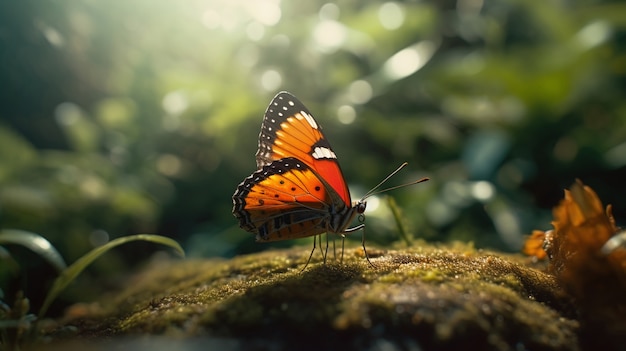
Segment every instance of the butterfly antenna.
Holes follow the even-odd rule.
[[[431,180],[427,177],[426,177],[404,184],[391,187],[381,190],[376,191],[378,188],[403,168],[409,164],[405,162],[394,171],[386,177],[378,184],[364,195],[360,200],[364,200],[369,197],[388,191],[407,186]]]

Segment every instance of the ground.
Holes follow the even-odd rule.
[[[75,344],[80,349],[85,343],[107,349],[117,344],[134,345],[133,349],[154,349],[155,345],[194,350],[211,346],[233,349],[331,349],[450,350],[469,347],[485,350],[577,350],[579,346],[574,308],[557,284],[553,276],[533,267],[531,260],[520,256],[477,250],[466,244],[435,246],[419,243],[410,248],[391,250],[367,250],[374,266],[367,262],[360,247],[346,248],[343,263],[330,257],[325,265],[318,251],[308,266],[304,268],[310,250],[301,248],[274,250],[222,260],[173,260],[154,264],[129,280],[126,289],[96,304],[74,306],[60,324],[64,326],[51,332],[53,342],[44,346],[69,349]],[[67,330],[69,325],[75,333],[69,338],[54,337],[58,330]]]

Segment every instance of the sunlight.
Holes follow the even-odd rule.
[[[411,75],[424,66],[431,58],[435,51],[435,45],[429,41],[423,41],[419,43],[408,47],[398,52],[389,58],[383,65],[383,71],[390,79],[395,80],[401,79]]]
[[[612,33],[612,29],[610,25],[607,21],[596,21],[589,24],[583,28],[577,33],[575,37],[575,41],[580,44],[583,49],[590,49],[599,45],[600,45],[609,39]]]
[[[347,36],[347,31],[343,24],[333,20],[323,20],[313,29],[313,38],[323,52],[332,52],[339,48],[346,40]]]
[[[364,80],[357,80],[352,83],[349,87],[348,92],[349,97],[352,102],[356,104],[363,104],[368,102],[372,98],[373,94],[373,89],[370,83]]]
[[[376,215],[376,212],[379,210],[380,206],[380,198],[377,196],[372,196],[367,199],[367,212],[371,215]]]
[[[318,15],[321,21],[322,20],[336,20],[338,19],[340,14],[340,10],[339,8],[336,4],[332,3],[325,3],[320,9]]]
[[[164,110],[168,113],[172,115],[179,115],[183,113],[189,106],[189,102],[187,97],[185,93],[179,90],[167,93],[164,97],[162,101],[162,106]]]
[[[278,0],[263,0],[252,2],[242,1],[216,1],[201,14],[201,22],[206,28],[214,30],[220,28],[227,31],[232,31],[248,26],[252,23],[257,23],[252,28],[268,27],[276,25],[280,22],[282,15]],[[252,29],[247,27],[248,35],[251,34]]]
[[[493,198],[495,194],[495,189],[492,183],[485,181],[478,181],[471,184],[470,189],[472,195],[477,201],[485,202]]]
[[[393,2],[387,2],[380,6],[378,13],[378,17],[381,24],[385,29],[390,30],[394,30],[400,28],[404,22],[405,18],[405,12],[401,5],[397,3]]]
[[[261,77],[261,84],[264,89],[271,92],[277,90],[281,86],[282,82],[282,77],[280,73],[275,70],[271,69],[264,72]]]
[[[240,5],[246,8],[251,17],[260,23],[266,26],[273,26],[277,24],[280,20],[282,15],[281,10],[279,6],[279,2],[270,0],[265,0],[261,1],[257,1],[251,2],[247,1],[243,1]]]
[[[346,125],[351,124],[355,121],[356,117],[356,112],[354,108],[352,106],[348,105],[341,105],[337,110],[337,118],[339,122]]]

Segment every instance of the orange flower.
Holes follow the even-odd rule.
[[[552,231],[546,231],[546,232],[539,230],[533,230],[533,231],[530,237],[526,239],[523,249],[523,253],[530,256],[534,256],[540,260],[544,260],[549,255],[546,251],[545,245],[551,236]]]
[[[553,211],[554,219],[553,223],[554,229],[552,252],[551,270],[564,284],[574,290],[569,292],[576,296],[586,290],[580,283],[580,274],[584,273],[596,276],[606,275],[613,265],[619,261],[619,257],[626,258],[618,252],[609,256],[601,252],[603,245],[618,231],[609,205],[605,211],[601,202],[594,191],[578,180],[569,191],[565,189],[565,197]]]
[[[541,249],[539,242],[543,234],[542,248],[546,248],[551,261],[547,270],[556,276],[558,282],[568,294],[572,296],[580,314],[582,325],[582,337],[584,341],[593,343],[598,337],[610,344],[621,339],[626,332],[626,250],[622,246],[621,235],[614,237],[618,230],[609,205],[605,211],[601,202],[594,191],[578,180],[569,191],[565,189],[565,197],[553,211],[554,218],[553,222],[554,230],[551,235],[536,230],[525,245],[525,251],[541,258]],[[611,238],[609,249],[605,246]]]

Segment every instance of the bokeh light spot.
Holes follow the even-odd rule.
[[[281,86],[282,82],[282,76],[278,71],[274,70],[267,70],[262,74],[261,79],[261,84],[263,88],[267,91],[275,91]]]
[[[321,21],[322,20],[338,20],[338,19],[340,15],[340,9],[336,4],[332,3],[325,3],[320,9],[318,15]]]
[[[39,20],[35,20],[35,26],[42,34],[48,42],[51,45],[58,48],[63,46],[65,44],[65,40],[61,33],[54,28],[50,26]]]
[[[282,15],[281,10],[279,6],[277,1],[267,0],[265,1],[255,1],[245,3],[249,6],[246,6],[249,10],[250,15],[256,20],[264,25],[269,26],[273,26],[277,24],[280,20]]]
[[[348,105],[343,105],[338,108],[337,113],[337,117],[340,123],[348,125],[354,122],[356,118],[356,112],[354,108],[352,106]]]
[[[159,172],[167,176],[176,176],[180,172],[182,167],[182,163],[180,159],[176,156],[171,154],[162,154],[157,158],[156,163],[156,167]]]
[[[589,24],[583,28],[577,33],[576,38],[577,42],[585,49],[589,49],[599,45],[603,43],[610,38],[612,30],[610,25],[605,21],[596,21]]]
[[[373,94],[373,90],[371,84],[364,80],[357,80],[350,85],[348,93],[351,101],[356,104],[363,104],[367,102],[372,98]]]
[[[474,198],[479,201],[484,202],[488,201],[488,200],[492,199],[495,194],[495,188],[490,182],[486,181],[478,181],[471,185],[470,190]]]
[[[377,196],[372,196],[368,198],[367,199],[367,211],[371,213],[376,211],[380,206],[380,198]]]
[[[433,43],[429,41],[424,41],[406,48],[396,53],[386,61],[383,67],[383,71],[390,79],[395,80],[401,79],[414,73],[425,65],[434,53],[435,47]]]
[[[165,95],[162,101],[162,106],[165,111],[170,114],[174,115],[178,115],[184,112],[188,107],[188,100],[186,95],[181,91],[174,91]]]
[[[76,104],[69,102],[65,102],[58,105],[55,110],[55,118],[57,122],[61,125],[68,126],[73,124],[77,122],[82,117],[82,113],[80,108]]]
[[[345,42],[347,35],[347,30],[341,23],[331,20],[321,21],[313,30],[313,35],[314,39],[322,51],[331,52],[340,47]]]
[[[390,30],[394,30],[400,28],[404,22],[405,18],[405,12],[401,5],[397,3],[393,2],[388,2],[381,5],[378,12],[378,17],[381,24],[385,29]]]
[[[93,199],[102,197],[107,193],[106,189],[106,185],[98,178],[93,176],[87,176],[79,183],[79,188],[84,195]]]

